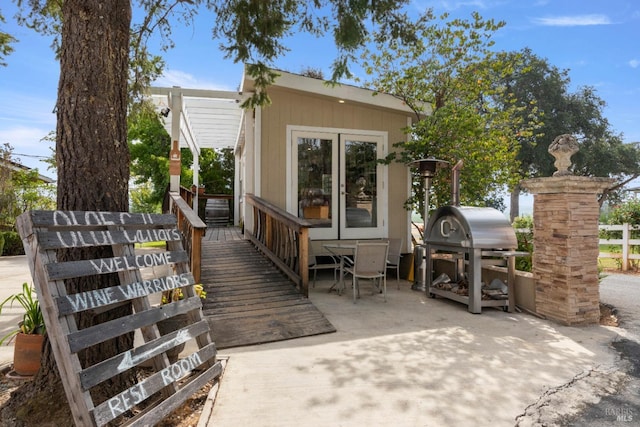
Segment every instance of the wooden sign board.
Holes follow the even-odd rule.
[[[210,337],[208,321],[203,317],[201,301],[194,289],[194,279],[188,267],[189,258],[183,247],[174,215],[136,214],[123,212],[31,211],[19,216],[17,224],[27,255],[32,275],[45,320],[47,332],[76,425],[81,426],[102,426],[115,420],[118,425],[144,426],[156,424],[207,383],[218,379],[222,371],[221,363],[216,361],[216,348]],[[105,341],[138,331],[141,338],[134,347],[90,366],[83,366],[78,355]],[[91,391],[102,383],[144,364],[152,371],[131,387],[100,402],[94,402]],[[105,288],[68,293],[65,282],[70,279],[98,277],[105,274],[117,274],[117,283]],[[76,319],[78,312],[99,313],[120,306],[131,307],[124,316],[81,328]],[[92,259],[87,250],[76,251],[83,258],[65,262],[59,255],[66,249],[110,247],[113,256]],[[175,331],[161,335],[156,323],[183,314],[188,320],[187,324]],[[171,364],[165,352],[190,341],[196,343],[197,350],[182,352],[183,357]],[[159,299],[161,292],[182,289],[183,299],[163,305],[151,304],[151,298]],[[156,252],[136,250],[136,243],[163,241],[167,250]],[[154,271],[166,270],[164,274],[148,274]],[[129,417],[134,408],[136,416]]]

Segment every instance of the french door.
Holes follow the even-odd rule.
[[[387,145],[386,133],[377,132],[316,129],[290,127],[288,134],[288,155],[290,168],[288,172],[287,207],[290,212],[313,223],[315,227],[310,230],[310,238],[315,239],[358,239],[384,237],[387,233],[387,199],[386,186],[387,172],[386,167],[377,161],[386,155]]]

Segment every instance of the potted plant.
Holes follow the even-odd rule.
[[[161,334],[164,335],[182,328],[188,323],[187,314],[181,314],[170,318],[162,320],[156,324]],[[183,299],[184,295],[181,287],[173,290],[165,291],[162,293],[161,302],[162,305],[178,301]],[[173,363],[177,361],[179,353],[184,349],[186,343],[182,343],[166,352],[170,362]],[[201,284],[194,284],[194,292],[202,299],[206,298],[206,292]]]
[[[39,302],[34,288],[25,282],[22,287],[22,292],[7,297],[0,305],[0,315],[7,302],[11,307],[16,302],[21,305],[25,312],[22,320],[18,324],[18,328],[3,337],[0,341],[0,345],[15,338],[13,368],[16,374],[23,376],[32,376],[39,370],[43,339],[46,331],[44,320]]]

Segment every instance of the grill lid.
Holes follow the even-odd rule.
[[[437,209],[431,216],[427,226],[427,234],[426,243],[473,248],[514,249],[518,247],[515,232],[504,214],[493,208],[489,208],[458,206],[444,206]]]

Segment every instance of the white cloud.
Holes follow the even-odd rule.
[[[612,23],[608,16],[600,14],[590,14],[588,15],[560,16],[539,18],[534,18],[533,22],[539,25],[548,26],[581,26],[604,25],[608,25]]]
[[[4,129],[0,129],[0,143],[9,143],[17,153],[19,151],[25,153],[30,154],[34,152],[49,154],[47,147],[53,145],[50,142],[40,141],[49,134],[52,129],[44,128],[21,126],[15,126]]]
[[[450,11],[461,9],[459,8],[469,7],[477,9],[486,9],[492,6],[495,0],[445,0],[431,1],[433,0],[426,1],[414,0],[412,3],[417,10],[422,11],[432,8],[437,10]]]
[[[31,127],[19,125],[0,129],[0,144],[8,143],[13,149],[13,158],[26,166],[34,168],[38,168],[41,172],[46,171],[48,167],[39,156],[46,157],[50,157],[52,153],[49,147],[54,147],[53,142],[41,140],[53,129],[38,127]]]
[[[0,127],[5,127],[5,123],[12,123],[42,126],[49,126],[51,130],[55,129],[56,120],[56,116],[53,112],[55,105],[55,96],[51,98],[41,97],[31,95],[10,90],[0,90],[0,98],[11,101],[0,103]]]
[[[481,9],[486,9],[486,2],[482,0],[469,0],[467,1],[441,1],[441,7],[447,10],[455,10],[464,7],[475,7]]]
[[[633,68],[638,68],[640,65],[640,60],[636,59],[633,59],[628,62],[628,64]]]

